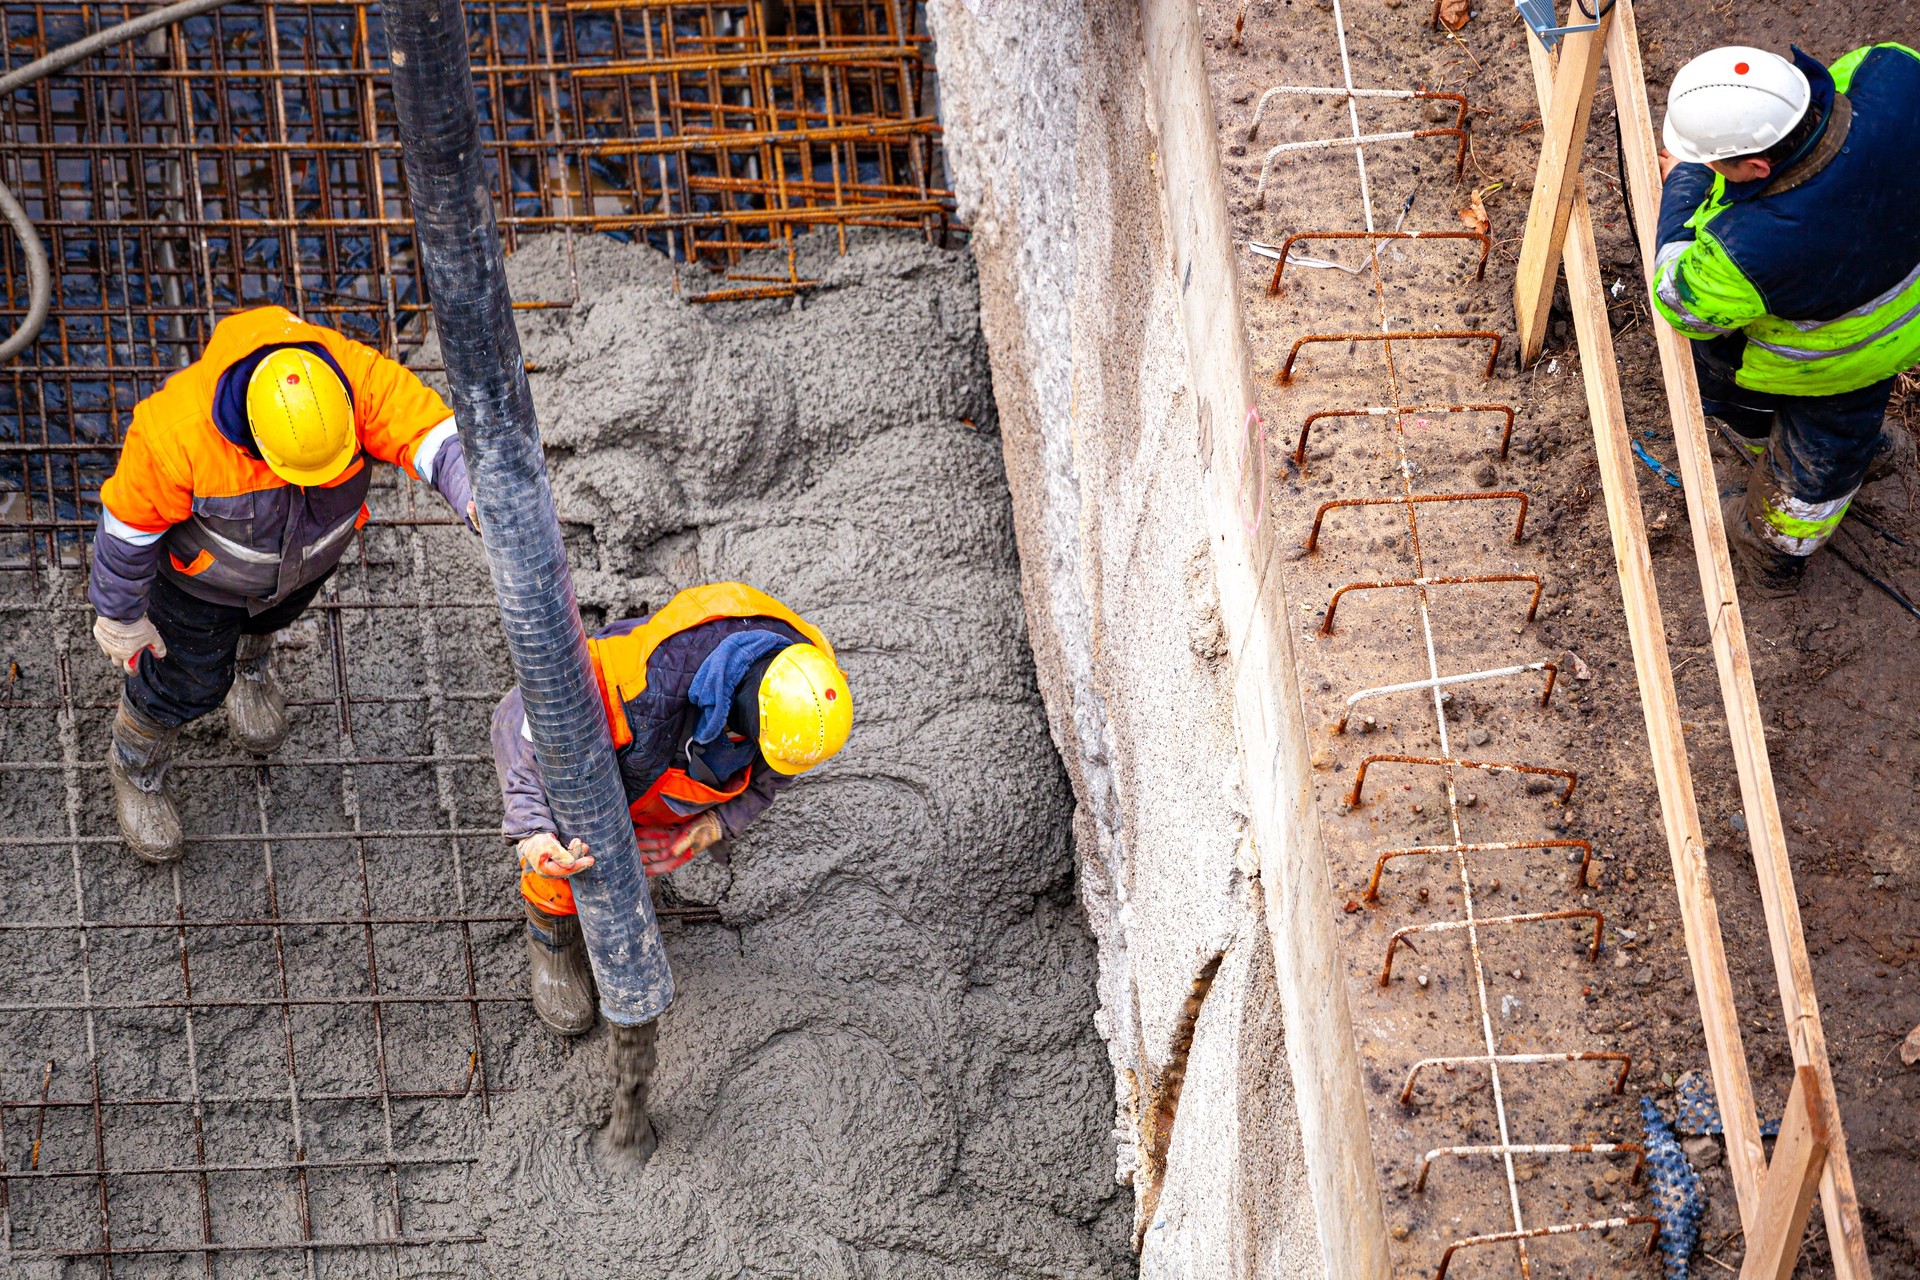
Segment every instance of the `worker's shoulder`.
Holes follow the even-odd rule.
[[[202,357],[202,362],[210,367],[215,377],[221,371],[263,347],[315,343],[340,362],[373,354],[373,349],[335,329],[307,321],[280,305],[267,305],[229,314],[218,321]]]
[[[1901,43],[1888,41],[1856,48],[1835,61],[1829,69],[1837,89],[1851,96],[1855,85],[1863,83],[1863,73],[1867,81],[1878,75],[1910,76],[1920,74],[1920,52]]]

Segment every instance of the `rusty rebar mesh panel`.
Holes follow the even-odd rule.
[[[235,4],[118,48],[0,100],[1,173],[40,228],[55,270],[55,313],[35,347],[0,378],[0,528],[81,528],[131,406],[200,349],[219,314],[274,302],[398,355],[420,340],[421,297],[385,70],[386,48],[378,7],[368,3]],[[594,231],[645,239],[682,261],[720,267],[812,228],[880,224],[947,234],[952,197],[942,189],[930,54],[921,6],[898,0],[692,4],[501,1],[467,6],[483,129],[509,251],[525,233]],[[4,5],[9,68],[140,11],[137,5],[52,2]],[[25,313],[27,286],[19,248],[8,235],[0,252],[6,325]],[[789,272],[744,291],[762,295],[805,287]],[[563,297],[521,300],[522,307],[568,305]]]
[[[0,98],[0,172],[39,226],[55,271],[54,312],[34,347],[0,376],[0,1259],[47,1260],[66,1276],[476,1274],[483,1239],[462,1194],[495,1093],[529,1085],[556,1050],[526,1009],[513,868],[498,834],[499,802],[486,743],[489,710],[511,678],[488,578],[465,533],[426,488],[382,467],[354,550],[274,659],[296,717],[293,737],[271,762],[238,754],[216,713],[191,730],[176,773],[191,841],[176,869],[140,866],[118,845],[102,763],[119,684],[87,634],[86,545],[133,406],[197,353],[221,314],[275,302],[404,358],[420,341],[424,313],[374,4],[234,4]],[[602,233],[645,240],[687,265],[694,297],[744,252],[855,224],[949,231],[923,13],[911,3],[587,3],[478,3],[467,9],[485,137],[505,235]],[[142,10],[127,4],[3,4],[9,68]],[[0,328],[18,323],[28,297],[20,246],[0,240]],[[806,286],[788,269],[737,291],[788,294]],[[569,306],[562,297],[520,299],[521,307]]]

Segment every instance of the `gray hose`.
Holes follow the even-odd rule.
[[[672,1001],[672,977],[646,885],[605,711],[593,673],[549,480],[506,278],[504,256],[484,160],[462,0],[389,0],[384,12],[390,47],[392,93],[418,252],[507,642],[558,836],[582,838],[597,861],[570,881],[606,1020],[631,1026],[655,1020]]]
[[[181,2],[153,10],[115,26],[103,29],[52,52],[24,66],[0,76],[0,93],[5,93],[35,82],[111,46],[122,43],[151,31],[224,6],[232,0],[181,0]]]
[[[182,0],[85,37],[0,76],[0,93],[10,92],[49,76],[102,50],[180,21],[221,7],[232,0]],[[0,183],[0,209],[22,242],[29,276],[29,311],[20,325],[0,346],[0,364],[15,358],[35,340],[49,312],[51,297],[51,277],[45,249],[23,207],[4,183]]]
[[[13,334],[0,344],[0,363],[10,361],[34,342],[47,317],[51,299],[51,276],[45,249],[25,211],[8,187],[0,181],[0,210],[18,235],[26,261],[29,284],[29,306],[27,314]]]

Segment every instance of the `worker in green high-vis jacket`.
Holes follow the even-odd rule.
[[[1744,493],[1724,508],[1730,544],[1747,585],[1766,595],[1787,595],[1799,588],[1809,558],[1832,535],[1861,485],[1890,472],[1912,453],[1911,441],[1883,421],[1896,375],[1920,362],[1920,166],[1912,162],[1920,125],[1920,53],[1890,42],[1852,51],[1828,68],[1795,47],[1791,59],[1749,46],[1714,49],[1682,67],[1669,92],[1653,303],[1663,317],[1691,340],[1704,407],[1754,464]]]

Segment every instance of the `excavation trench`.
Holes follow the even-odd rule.
[[[516,296],[579,300],[518,317],[577,586],[591,623],[644,611],[702,580],[745,579],[792,605],[835,641],[860,709],[852,743],[721,856],[700,859],[657,885],[679,997],[661,1024],[648,1102],[661,1147],[639,1172],[601,1140],[609,1105],[606,1030],[562,1045],[533,1020],[487,736],[488,713],[510,678],[478,542],[456,526],[369,527],[317,612],[285,634],[276,661],[295,703],[295,735],[264,768],[236,758],[218,714],[194,726],[179,779],[193,844],[176,875],[135,864],[117,845],[99,760],[114,688],[86,638],[76,564],[42,581],[46,610],[14,614],[15,701],[64,708],[6,714],[6,758],[47,763],[1,797],[0,964],[11,978],[0,1030],[7,1229],[0,1273],[32,1278],[105,1275],[95,1242],[107,1213],[115,1275],[387,1275],[397,1263],[463,1275],[1131,1275],[1126,1196],[1111,1175],[1112,1084],[1095,1026],[1095,948],[1076,898],[1070,790],[1047,731],[1029,649],[971,258],[908,235],[860,232],[842,257],[826,235],[803,241],[801,269],[823,283],[806,298],[698,309],[675,297],[670,264],[654,250],[599,237],[533,239],[508,262]],[[404,484],[375,492],[378,513],[438,515],[431,493]],[[204,1239],[282,1247],[194,1252]],[[54,622],[55,648],[23,629]]]

